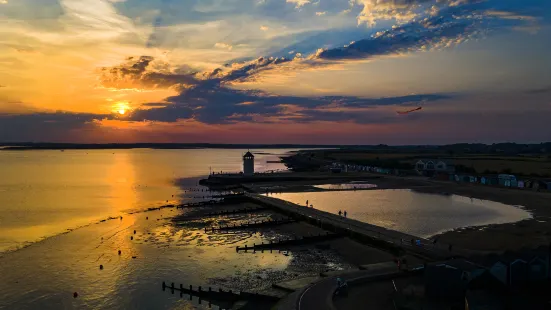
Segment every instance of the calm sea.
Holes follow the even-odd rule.
[[[148,149],[133,149],[131,150],[77,150],[55,151],[0,151],[0,253],[16,249],[39,240],[100,220],[129,212],[163,204],[181,202],[189,199],[184,190],[197,186],[198,179],[212,171],[236,172],[242,169],[242,154],[248,150],[223,149],[152,150]],[[264,149],[255,152],[255,170],[260,171],[286,169],[281,163],[269,163],[266,161],[278,161],[278,156],[294,150],[282,149],[272,150]]]

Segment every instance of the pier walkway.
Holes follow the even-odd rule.
[[[244,195],[256,203],[271,208],[295,218],[300,218],[325,229],[338,233],[345,233],[353,238],[374,243],[374,246],[380,245],[386,247],[397,249],[402,249],[409,253],[423,257],[432,260],[441,260],[461,256],[466,257],[477,253],[457,248],[452,246],[451,250],[449,244],[434,243],[430,240],[366,223],[316,209],[298,205],[293,203],[278,199],[257,194],[248,193]]]

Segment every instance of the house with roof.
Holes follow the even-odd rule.
[[[452,162],[447,160],[429,159],[421,159],[415,163],[415,170],[419,173],[424,175],[431,176],[442,173],[446,174],[455,173],[455,166]]]
[[[499,174],[498,177],[499,181],[499,185],[507,187],[516,187],[518,186],[518,182],[516,176],[507,174]]]
[[[463,298],[470,282],[484,273],[485,268],[464,259],[455,259],[427,265],[424,271],[425,283],[425,292],[428,297],[436,299],[458,299]]]
[[[520,287],[528,284],[532,284],[551,279],[550,260],[550,249],[546,246],[541,246],[535,249],[530,249],[526,248],[516,252],[508,251],[501,255],[491,254],[478,259],[480,265],[488,269],[489,273],[502,283],[510,287]]]

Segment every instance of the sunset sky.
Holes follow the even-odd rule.
[[[403,144],[437,144],[463,142],[551,142],[551,4],[550,0],[0,0],[0,142],[201,142],[224,143]],[[399,113],[417,108],[423,109],[410,113]]]

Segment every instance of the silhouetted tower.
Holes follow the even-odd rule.
[[[243,155],[243,171],[244,175],[249,175],[249,176],[254,174],[254,155],[249,151]]]

